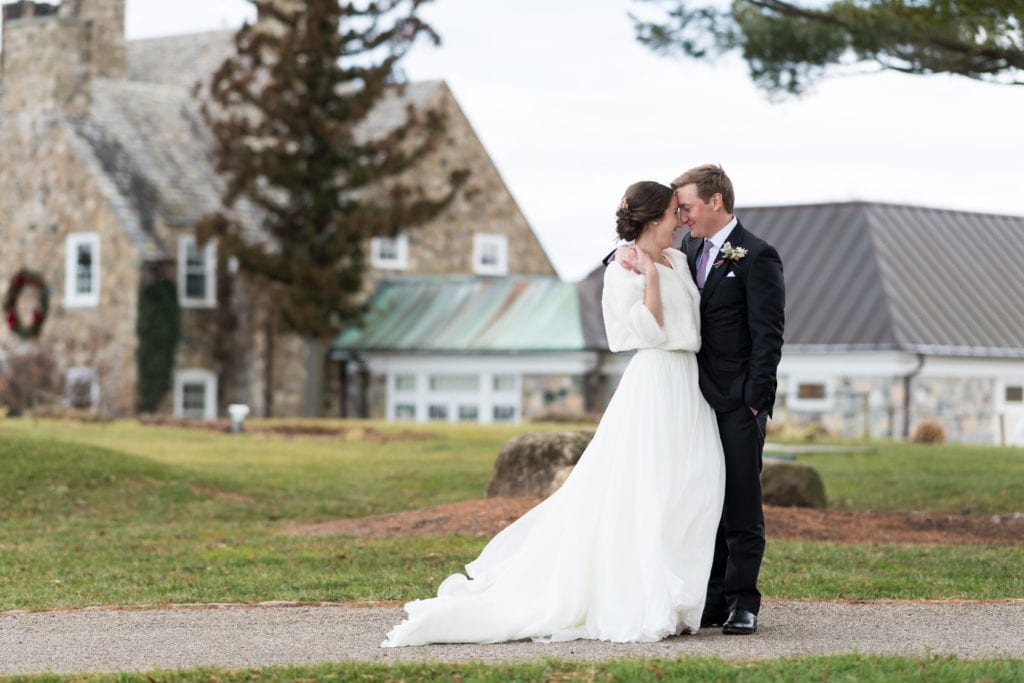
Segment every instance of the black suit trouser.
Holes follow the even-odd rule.
[[[767,413],[762,411],[755,417],[747,406],[732,411],[716,412],[725,458],[725,491],[723,515],[718,529],[705,609],[705,613],[714,614],[739,609],[757,614],[760,606],[760,593],[757,588],[757,581],[765,547],[765,534],[760,477]]]

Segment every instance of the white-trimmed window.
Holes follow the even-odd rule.
[[[1024,384],[1006,384],[1004,387],[1004,403],[1012,405],[1024,405]]]
[[[67,369],[66,380],[65,402],[70,408],[85,409],[96,407],[99,401],[100,390],[95,370],[90,367],[72,367]]]
[[[217,377],[213,372],[202,369],[184,369],[175,372],[174,395],[174,416],[181,417],[207,419],[217,419]]]
[[[216,303],[216,266],[217,260],[216,245],[213,240],[208,241],[204,247],[199,247],[194,237],[190,235],[183,235],[179,237],[178,260],[178,279],[179,299],[181,306],[195,308],[214,307]]]
[[[508,275],[508,239],[506,235],[492,234],[475,234],[473,242],[473,272],[484,275]]]
[[[100,243],[98,234],[93,232],[81,232],[68,234],[65,240],[65,287],[64,306],[69,307],[94,307],[99,305],[100,279]]]
[[[473,374],[438,374],[429,376],[429,388],[431,392],[478,392],[480,387],[480,379],[479,375]]]
[[[492,417],[494,422],[514,422],[517,420],[516,407],[512,405],[500,405],[493,405],[493,413]]]
[[[370,248],[370,255],[371,267],[390,270],[406,270],[409,266],[409,246],[408,235],[400,234],[394,237],[375,237],[371,239]]]
[[[493,380],[493,390],[496,392],[514,392],[518,390],[516,375],[494,375]]]
[[[834,406],[834,389],[832,381],[818,378],[792,378],[789,383],[789,391],[787,392],[786,407],[790,410],[798,412],[822,412],[832,410]]]
[[[405,373],[403,374],[396,374],[394,377],[394,388],[396,392],[407,393],[416,391],[417,381],[417,375],[409,373]]]
[[[424,422],[465,422],[469,423],[516,422],[522,419],[520,387],[522,382],[520,375],[512,373],[496,373],[487,371],[482,367],[463,367],[454,364],[432,373],[425,366],[422,371],[412,368],[402,368],[389,372],[386,414],[393,420]]]

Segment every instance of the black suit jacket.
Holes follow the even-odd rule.
[[[734,247],[743,247],[748,253],[737,261],[722,260],[721,252],[708,276],[701,294],[701,349],[697,356],[701,392],[716,411],[728,411],[747,406],[772,414],[777,386],[776,372],[783,343],[785,292],[782,263],[776,250],[737,223],[727,240]],[[686,235],[681,248],[687,255],[691,275],[695,276],[697,259],[704,241]]]

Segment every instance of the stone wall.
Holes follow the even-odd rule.
[[[0,345],[9,356],[39,351],[54,356],[61,378],[69,367],[93,367],[100,385],[99,412],[110,415],[125,415],[135,412],[135,326],[140,269],[137,250],[127,238],[114,212],[85,170],[61,120],[22,117],[0,119],[0,181],[0,232],[5,242],[0,254],[0,280],[5,291],[10,278],[22,266],[42,273],[51,290],[49,316],[38,340],[24,341],[12,334],[4,324],[0,329]],[[98,307],[65,307],[65,237],[73,232],[96,232],[100,238],[99,281],[100,303]]]
[[[902,378],[840,378],[836,384],[832,409],[820,412],[788,410],[786,395],[780,395],[773,417],[776,428],[796,432],[816,423],[832,434],[852,438],[904,438],[904,425],[908,423],[911,436],[917,425],[926,420],[936,421],[944,427],[948,441],[965,443],[999,443],[998,420],[995,405],[996,380],[992,378],[918,378],[913,379],[910,419],[906,420],[904,382]]]
[[[509,243],[508,270],[510,274],[556,275],[554,268],[486,151],[446,85],[440,84],[435,102],[447,116],[446,139],[440,150],[425,159],[403,181],[420,184],[434,196],[443,196],[451,171],[464,168],[471,174],[456,199],[438,216],[427,224],[409,230],[409,268],[404,271],[370,270],[364,291],[370,293],[380,279],[398,275],[473,274],[473,233],[506,235]]]

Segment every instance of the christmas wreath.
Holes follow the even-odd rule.
[[[38,336],[48,313],[49,301],[49,290],[40,274],[23,268],[10,281],[8,290],[3,303],[3,310],[8,326],[14,333],[23,338],[29,338]],[[20,319],[17,309],[17,303],[22,291],[27,287],[32,287],[38,290],[39,296],[39,305],[32,311],[31,322],[27,325]]]

